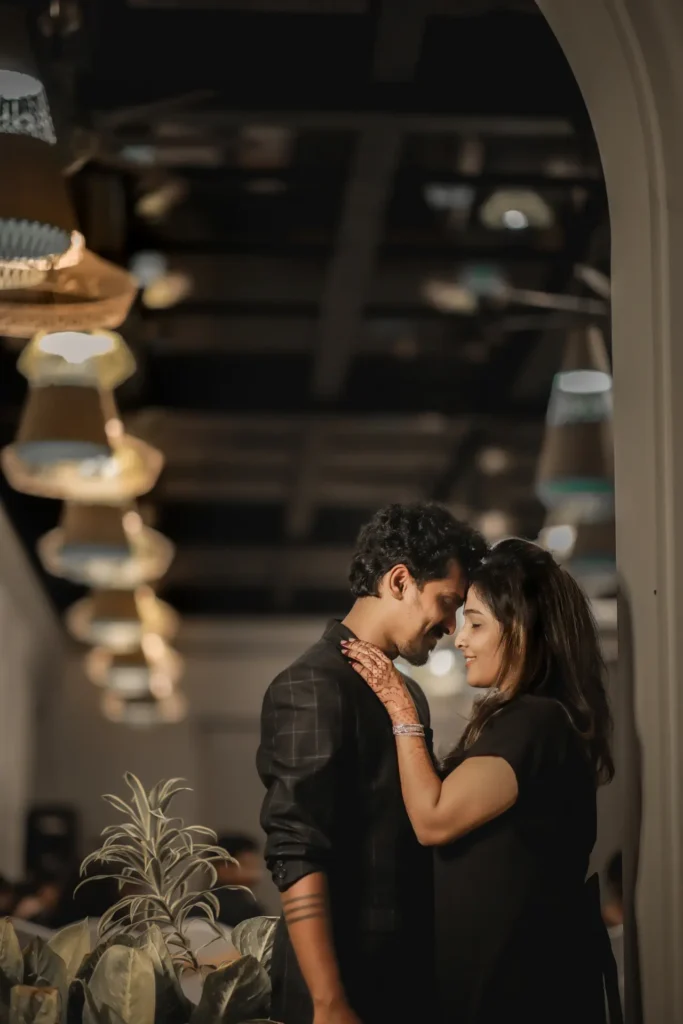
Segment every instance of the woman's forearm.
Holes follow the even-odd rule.
[[[417,736],[405,736],[397,735],[396,740],[402,793],[407,812],[418,840],[425,845],[431,845],[434,821],[441,792],[442,783],[436,772],[424,738]]]
[[[493,756],[471,758],[461,765],[442,783],[434,768],[423,737],[399,735],[396,739],[403,799],[412,825],[419,842],[426,846],[437,846],[449,843],[502,814],[514,805],[518,796],[518,783],[513,769],[504,758]]]

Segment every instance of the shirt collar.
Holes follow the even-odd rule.
[[[332,619],[327,624],[323,636],[327,640],[338,645],[343,639],[357,639],[354,633],[345,625],[340,620]]]

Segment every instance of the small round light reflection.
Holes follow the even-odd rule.
[[[454,651],[446,648],[434,651],[430,657],[429,662],[429,666],[430,670],[434,676],[441,677],[448,675],[455,667],[456,660]]]
[[[527,216],[523,211],[515,209],[509,209],[503,213],[503,220],[505,227],[511,230],[522,230],[528,228],[529,224],[529,220]]]

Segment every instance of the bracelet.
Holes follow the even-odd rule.
[[[403,724],[395,724],[393,727],[393,734],[396,736],[406,736],[425,737],[425,728],[422,724],[416,723],[407,723]]]

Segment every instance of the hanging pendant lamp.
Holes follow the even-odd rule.
[[[76,219],[69,198],[55,148],[36,139],[22,135],[0,134],[0,261],[26,261],[31,266],[34,261],[45,261],[45,270],[59,269],[61,258],[69,252],[78,239]]]
[[[28,392],[15,441],[10,447],[15,457],[25,468],[28,474],[39,474],[46,470],[69,465],[77,467],[108,459],[113,452],[107,435],[100,392],[96,388],[69,385],[31,387]]]
[[[66,621],[68,630],[75,639],[86,644],[105,647],[114,652],[129,652],[139,648],[144,634],[149,633],[155,634],[167,641],[173,639],[179,629],[179,616],[169,605],[159,599],[150,587],[145,586],[132,590],[98,590],[78,601],[67,610]]]
[[[182,675],[184,666],[181,657],[156,634],[145,634],[141,647],[131,652],[113,652],[103,647],[96,647],[85,656],[85,672],[92,683],[126,699],[150,697],[160,700],[172,695]]]
[[[548,411],[546,429],[537,475],[536,494],[548,509],[564,508],[572,521],[604,521],[613,517],[614,501],[614,473],[612,407],[612,383],[604,342],[598,329],[592,328],[570,334],[561,370],[554,378]]]
[[[111,692],[106,692],[103,697],[101,707],[103,717],[116,724],[123,724],[136,728],[148,728],[160,725],[175,724],[183,720],[187,713],[187,700],[182,693],[177,692],[164,699],[160,700],[150,697],[126,700]]]
[[[60,500],[87,503],[120,504],[128,502],[150,491],[154,486],[164,466],[163,453],[140,439],[125,434],[111,392],[76,386],[53,385],[30,389],[22,424],[28,416],[29,437],[33,445],[47,438],[53,452],[58,452],[57,441],[63,437],[66,424],[71,424],[80,441],[88,440],[93,436],[84,432],[88,421],[76,415],[84,401],[92,402],[92,395],[99,394],[100,409],[98,422],[103,428],[108,448],[94,456],[83,449],[81,455],[72,450],[69,458],[26,458],[25,447],[18,442],[26,436],[20,431],[16,442],[3,450],[0,461],[8,481],[15,490],[32,495]],[[42,392],[51,395],[53,411],[51,420],[39,415],[47,400]],[[80,404],[69,401],[72,394],[78,396]]]
[[[0,290],[31,287],[41,282],[51,270],[76,265],[83,256],[84,240],[76,229],[75,215],[69,199],[55,144],[56,138],[44,87],[37,70],[31,50],[25,11],[16,5],[0,4]]]
[[[59,526],[39,539],[37,547],[39,557],[47,572],[80,584],[96,588],[133,589],[142,584],[159,579],[167,572],[174,555],[173,544],[158,532],[145,527],[139,514],[135,509],[115,506],[66,503]]]
[[[530,189],[516,189],[506,188],[494,191],[483,203],[480,210],[481,221],[487,227],[494,230],[517,230],[532,229],[541,230],[551,228],[555,219],[552,208],[540,194]]]
[[[0,334],[23,340],[39,332],[98,331],[103,328],[114,329],[120,326],[128,315],[137,291],[135,279],[128,272],[84,248],[82,259],[78,264],[48,273],[44,281],[35,286],[11,293],[0,292]]]
[[[26,135],[50,145],[56,142],[54,127],[44,87],[39,75],[32,53],[25,11],[16,5],[0,4],[0,134]]]
[[[577,526],[575,543],[570,556],[565,565],[590,597],[612,596],[616,592],[617,578],[615,529],[614,519],[605,522],[595,523],[582,523]]]

